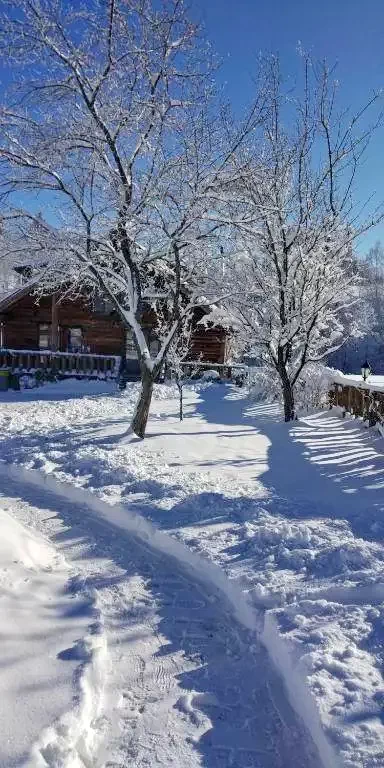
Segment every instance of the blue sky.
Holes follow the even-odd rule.
[[[374,92],[384,87],[384,0],[298,0],[190,0],[193,8],[205,25],[206,33],[222,61],[222,66],[217,76],[226,91],[228,97],[238,112],[253,99],[252,77],[257,69],[257,60],[260,53],[279,53],[284,74],[295,77],[299,67],[298,44],[318,59],[326,58],[330,64],[337,64],[337,77],[340,83],[340,97],[343,105],[355,110],[365,103]],[[384,123],[373,138],[358,177],[357,196],[362,203],[373,194],[376,205],[384,200]],[[359,251],[364,254],[377,239],[384,241],[384,222],[366,234],[358,245]],[[10,78],[4,65],[0,71],[0,80]],[[42,202],[36,201],[38,210]]]
[[[340,97],[344,106],[359,107],[374,91],[384,87],[384,0],[280,0],[195,0],[194,4],[204,22],[207,34],[224,62],[218,78],[226,85],[230,99],[239,108],[250,101],[251,93],[251,78],[256,69],[258,53],[271,51],[280,55],[285,74],[294,76],[298,66],[297,48],[298,42],[317,59],[327,58],[330,64],[338,63],[337,76],[340,83]],[[358,181],[358,194],[362,202],[375,192],[377,202],[384,200],[384,125],[378,131],[368,150]],[[363,252],[380,237],[384,241],[384,222],[366,235],[358,248]]]

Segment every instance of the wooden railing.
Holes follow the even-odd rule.
[[[50,372],[61,377],[74,376],[88,378],[106,378],[115,379],[118,375],[121,357],[109,355],[99,355],[88,353],[80,353],[33,350],[0,349],[0,368],[18,374],[28,374],[32,375],[38,372]]]
[[[384,392],[369,387],[369,384],[342,384],[335,381],[329,394],[330,402],[330,406],[338,406],[343,408],[344,414],[348,413],[355,416],[360,416],[369,422],[370,426],[374,426],[377,423],[384,424]]]

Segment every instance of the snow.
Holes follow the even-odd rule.
[[[209,369],[203,372],[202,377],[201,377],[203,381],[212,381],[216,380],[216,381],[220,379],[220,375],[217,370]]]
[[[81,663],[79,677],[85,702],[78,713],[65,717],[35,743],[28,766],[57,768],[82,768],[89,765],[182,766],[216,765],[263,766],[267,768],[291,766],[321,766],[314,747],[290,707],[280,682],[254,632],[246,629],[245,624],[255,622],[255,615],[239,591],[231,597],[233,587],[219,568],[202,560],[166,535],[160,534],[140,517],[117,505],[112,508],[84,491],[59,484],[51,478],[44,479],[41,474],[2,466],[2,485],[10,495],[20,494],[31,502],[15,513],[65,546],[66,556],[77,571],[69,580],[68,591],[77,596],[86,591],[97,591],[97,603],[102,617],[108,657],[103,653],[89,669],[87,646],[82,641],[60,655],[61,661],[77,657]],[[95,631],[91,623],[87,635]]]
[[[209,310],[201,319],[197,325],[206,328],[219,327],[226,330],[231,331],[239,327],[239,321],[231,312],[217,305],[210,305]]]
[[[68,567],[65,560],[50,543],[31,530],[26,528],[14,517],[15,507],[23,509],[24,503],[5,496],[3,489],[0,505],[0,522],[2,534],[0,541],[0,593],[1,655],[0,697],[1,705],[0,732],[0,765],[4,768],[23,765],[32,746],[51,725],[74,707],[72,678],[78,663],[69,651],[76,637],[84,635],[93,603],[77,599],[75,604],[65,588],[68,578]]]
[[[92,618],[79,611],[73,619],[81,623],[64,644],[57,615],[47,642],[81,650],[71,706],[67,685],[56,711],[36,720],[36,727],[22,739],[17,722],[6,724],[24,750],[34,742],[31,765],[73,768],[85,765],[237,766],[375,768],[384,764],[384,688],[382,676],[384,625],[384,503],[383,444],[381,436],[352,419],[340,419],[335,411],[314,413],[289,426],[281,421],[278,405],[253,402],[233,386],[212,383],[196,384],[185,391],[185,420],[180,424],[175,388],[157,384],[146,441],[120,442],[138,393],[136,383],[120,394],[110,382],[64,382],[34,391],[2,394],[0,409],[2,491],[17,528],[14,547],[23,546],[26,567],[42,569],[55,556],[49,576],[52,601],[59,613],[62,594],[91,606]],[[3,765],[19,765],[10,750]],[[47,666],[47,674],[53,685],[57,668]],[[55,592],[55,578],[68,586]],[[57,665],[58,653],[43,651]],[[28,533],[37,544],[23,545]],[[38,553],[30,561],[24,551]]]
[[[360,374],[345,374],[339,371],[331,369],[328,369],[330,378],[334,383],[338,383],[347,386],[358,386],[359,388],[366,389],[373,391],[384,392],[384,376],[370,375],[365,382]]]

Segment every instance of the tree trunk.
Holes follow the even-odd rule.
[[[287,377],[287,380],[282,380],[284,411],[285,421],[287,422],[291,421],[295,419],[294,398],[292,386],[290,382]]]
[[[144,438],[152,399],[153,387],[156,376],[156,374],[143,367],[141,379],[141,389],[138,401],[136,405],[132,420],[130,429],[140,438]]]
[[[281,362],[278,368],[278,372],[281,380],[282,386],[282,390],[284,407],[284,411],[285,421],[287,422],[291,421],[295,419],[294,396],[293,391],[293,387],[288,375],[284,362]]]
[[[177,385],[179,393],[179,420],[183,422],[183,386],[181,382],[177,380]]]

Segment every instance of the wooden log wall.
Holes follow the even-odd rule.
[[[111,314],[106,314],[95,312],[82,300],[74,301],[64,300],[56,304],[56,315],[60,329],[57,342],[57,348],[62,351],[66,351],[69,346],[69,327],[80,327],[83,332],[83,342],[85,346],[90,348],[90,353],[117,355],[121,355],[124,347],[125,331],[118,318]],[[35,296],[27,295],[20,299],[1,314],[4,325],[4,344],[6,348],[19,349],[38,349],[39,341],[39,325],[52,323],[52,297],[43,297],[37,304]]]
[[[192,360],[199,360],[202,362],[207,362],[219,364],[225,363],[226,351],[225,353],[226,343],[226,334],[224,330],[214,328],[201,330],[198,327],[193,333],[191,340],[191,349],[188,357]]]

